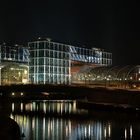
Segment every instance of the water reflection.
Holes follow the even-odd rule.
[[[83,112],[85,113],[89,111],[84,110],[80,110],[76,109],[76,101],[72,101],[59,100],[53,101],[55,100],[50,100],[48,101],[34,101],[29,103],[25,103],[21,102],[15,103],[13,101],[12,106],[12,112],[41,112],[45,114],[50,113],[58,113],[60,115],[64,114],[79,113],[77,112],[81,113]]]
[[[82,115],[77,117],[63,117],[64,114],[79,114],[84,112],[84,114],[88,115],[88,111],[82,110],[78,110],[76,107],[76,102],[74,101],[45,101],[41,102],[37,101],[38,102],[32,101],[34,102],[26,103],[12,103],[12,111],[11,118],[13,118],[20,126],[21,132],[25,134],[25,136],[24,140],[30,140],[28,139],[35,140],[120,140],[124,139],[126,140],[139,139],[140,128],[140,124],[139,119],[138,119],[134,117],[134,121],[133,119],[121,119],[121,117],[115,116],[111,117],[111,119],[105,118],[104,118],[103,114],[99,112],[98,115],[94,115],[94,112],[91,117],[86,117],[82,118]],[[26,112],[33,112],[35,112],[33,111],[37,112],[38,111],[44,114],[46,115],[26,114]],[[49,116],[50,113],[57,113],[61,115],[59,116]],[[20,113],[18,115],[18,112],[22,112],[22,116]],[[117,112],[116,115],[118,115]]]

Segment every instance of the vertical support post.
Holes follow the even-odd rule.
[[[0,68],[0,86],[1,84],[1,66]]]

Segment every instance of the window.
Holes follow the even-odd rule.
[[[44,42],[40,42],[39,45],[39,49],[44,49]]]
[[[44,57],[44,50],[40,50],[39,53],[39,57]]]
[[[38,69],[38,73],[44,73],[44,67],[42,66],[41,65]]]
[[[39,58],[38,61],[38,65],[44,65],[44,58]]]
[[[43,83],[44,79],[44,75],[43,74],[39,74],[38,77],[38,83]]]
[[[29,70],[30,73],[34,73],[34,67],[30,67]]]

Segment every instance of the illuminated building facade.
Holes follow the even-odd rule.
[[[20,84],[27,83],[28,81],[28,66],[29,56],[29,52],[27,48],[22,46],[16,45],[13,46],[7,45],[5,43],[0,45],[0,85],[11,84]]]
[[[29,78],[31,83],[38,84],[43,84],[47,83],[52,84],[70,84],[70,59],[69,46],[64,44],[52,42],[50,40],[40,41],[42,40],[28,43],[30,55],[29,68]]]
[[[72,78],[77,72],[78,71],[85,66],[89,67],[90,66],[107,66],[112,64],[112,54],[104,51],[100,49],[96,48],[89,49],[77,47],[70,45],[59,43],[54,42],[49,39],[41,40],[40,38],[39,40],[31,42],[28,43],[29,50],[30,54],[29,63],[29,77],[30,83],[39,84],[43,84],[47,83],[52,84],[70,84],[73,82],[73,78]]]

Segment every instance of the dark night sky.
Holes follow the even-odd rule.
[[[122,0],[98,0],[84,1],[70,0],[72,1],[64,0],[40,0],[36,1],[26,0],[21,1],[19,0],[4,0],[3,2],[1,0],[0,5],[0,43],[5,42],[9,43],[26,44],[26,42],[33,40],[40,36],[41,37],[48,37],[52,38],[52,40],[73,45],[90,47],[94,46],[102,48],[113,53],[113,65],[122,64],[134,64],[138,65],[140,58],[139,51],[140,53],[140,24],[139,17],[140,11],[139,4],[134,0],[130,2]]]

